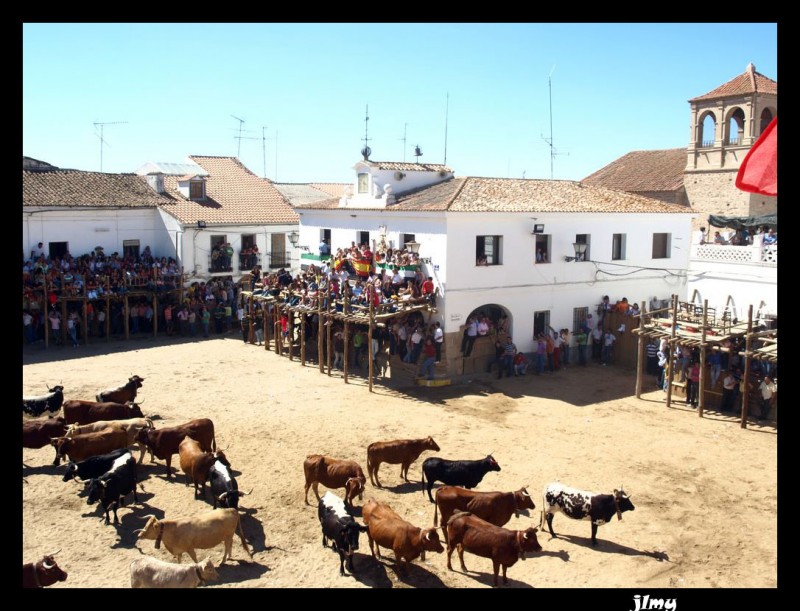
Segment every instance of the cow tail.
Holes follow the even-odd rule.
[[[238,522],[237,526],[239,535],[241,539],[244,549],[248,555],[251,559],[253,558],[252,554],[248,548],[246,540],[244,536],[242,525],[241,515],[238,515]]]
[[[433,522],[435,528],[438,524],[438,503],[435,503],[435,510]]]
[[[368,450],[367,457],[367,461],[366,461],[368,473],[369,474],[371,479],[372,479],[372,468],[370,458],[370,454],[369,447],[366,449]]]
[[[425,475],[424,466],[422,469],[421,483],[422,481],[422,491],[424,497],[425,491]]]

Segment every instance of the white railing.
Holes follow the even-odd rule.
[[[737,263],[761,263],[777,265],[777,244],[763,246],[759,245],[740,246],[712,244],[694,244],[691,249],[691,257],[696,260]]]

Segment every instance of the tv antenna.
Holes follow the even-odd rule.
[[[263,176],[265,179],[267,178],[266,173],[266,141],[267,139],[265,135],[265,131],[268,126],[262,126],[262,143],[263,165]]]
[[[237,159],[240,159],[241,143],[241,139],[250,139],[255,140],[259,138],[254,137],[242,136],[242,125],[246,121],[233,115],[230,116],[240,122],[238,130],[239,132],[238,136],[233,137],[238,140]]]
[[[552,89],[551,78],[556,66],[554,65],[548,77],[549,95],[550,119],[550,135],[549,139],[541,136],[550,147],[551,173],[551,181],[554,177],[554,159],[556,155],[563,154],[567,155],[570,153],[560,153],[555,147],[553,143],[553,131],[552,108]]]
[[[406,152],[407,140],[406,136],[407,132],[407,128],[408,122],[404,123],[404,134],[403,138],[399,139],[403,141],[404,145],[403,146],[403,162],[407,161],[406,160]]]
[[[100,132],[99,136],[100,142],[100,172],[104,171],[103,170],[103,148],[106,143],[104,139],[104,126],[106,125],[127,124],[127,121],[119,121],[115,122],[94,122],[93,124],[95,128],[100,127]]]
[[[365,144],[361,151],[362,156],[364,157],[364,161],[368,161],[371,153],[371,149],[368,145],[368,123],[369,119],[368,112],[368,105],[366,105],[365,120],[365,136],[363,140]]]

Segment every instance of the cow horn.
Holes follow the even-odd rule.
[[[252,494],[254,488],[251,488],[251,490],[249,492],[245,493],[241,491],[237,491],[238,494],[241,498],[241,496],[245,496],[251,494]]]
[[[53,552],[46,554],[48,556],[54,556],[60,552],[61,550],[61,548],[59,548],[59,549]]]
[[[218,501],[221,502],[224,500],[228,493],[226,492],[222,493],[218,496]]]
[[[43,568],[47,570],[50,570],[54,568],[55,564],[49,564],[45,559],[43,562]]]
[[[528,539],[528,533],[526,532],[524,532],[522,536],[523,539],[526,540]]]
[[[529,497],[530,497],[530,495],[523,486],[522,493],[523,495]]]
[[[432,531],[428,530],[425,535],[425,540],[430,541],[431,532]]]

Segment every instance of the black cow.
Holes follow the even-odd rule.
[[[431,503],[435,502],[431,493],[434,482],[440,481],[447,485],[460,486],[469,489],[475,488],[489,471],[501,471],[500,466],[490,454],[480,460],[459,460],[453,461],[436,457],[427,458],[422,465],[422,474],[423,492],[425,488],[425,481],[427,477],[427,492]]]
[[[119,523],[117,512],[118,506],[124,506],[124,497],[132,492],[134,496],[134,502],[138,502],[136,491],[137,478],[136,473],[136,462],[130,452],[127,457],[123,455],[116,460],[109,471],[97,478],[90,480],[87,504],[92,504],[99,501],[105,512],[105,524],[109,525],[109,511],[113,508],[115,525]]]
[[[72,461],[67,464],[67,468],[63,478],[65,482],[75,478],[85,481],[97,478],[109,471],[116,460],[126,454],[133,456],[127,447],[117,449],[105,454],[90,457],[77,463]]]
[[[36,397],[23,398],[22,408],[25,413],[35,417],[41,416],[45,411],[56,412],[60,409],[64,401],[63,390],[63,386],[58,385],[50,388],[48,394]]]
[[[129,380],[126,384],[118,388],[102,391],[96,395],[96,402],[109,402],[122,403],[133,402],[136,398],[138,388],[142,387],[142,383],[145,379],[135,375],[129,378]]]
[[[214,462],[208,473],[208,479],[213,499],[213,505],[216,510],[218,505],[223,508],[238,508],[239,498],[248,494],[238,490],[238,485],[231,471],[230,464],[222,454]]]
[[[42,559],[34,563],[24,563],[22,569],[22,588],[41,588],[49,586],[59,581],[65,581],[69,575],[57,565],[54,557],[57,552],[45,555]]]
[[[622,489],[614,490],[613,494],[599,494],[575,489],[556,482],[547,485],[544,491],[544,501],[540,528],[543,528],[545,517],[551,536],[556,537],[552,527],[552,521],[555,512],[563,512],[567,517],[578,520],[591,520],[591,528],[592,544],[597,545],[596,535],[598,526],[610,522],[615,514],[621,521],[623,512],[635,509],[627,494]]]
[[[338,552],[340,559],[340,575],[344,575],[344,566],[346,558],[347,567],[351,574],[354,572],[353,563],[353,552],[358,549],[359,532],[367,532],[367,527],[359,524],[355,520],[348,512],[343,500],[328,490],[320,500],[318,506],[318,516],[321,524],[323,536],[322,541],[323,548],[327,546],[328,539],[331,539],[331,548]]]

